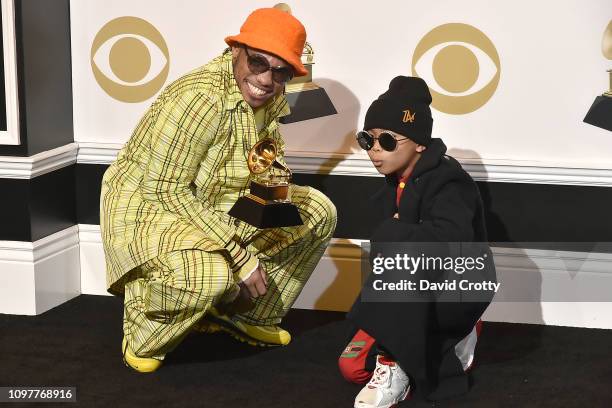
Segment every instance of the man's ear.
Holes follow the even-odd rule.
[[[233,60],[236,60],[238,57],[241,49],[239,44],[235,44],[231,46],[232,56]]]
[[[425,151],[427,147],[423,145],[417,145],[416,147],[416,151],[419,153],[421,153]]]

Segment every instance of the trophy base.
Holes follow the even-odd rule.
[[[285,97],[290,107],[292,113],[279,119],[280,123],[287,124],[321,117],[336,114],[337,112],[331,100],[324,89],[316,88],[294,93],[287,93]]]
[[[247,195],[239,198],[231,209],[228,214],[251,225],[261,229],[270,228],[291,226],[304,225],[299,213],[297,207],[289,202],[267,202],[263,203]]]
[[[605,129],[612,132],[612,97],[608,96],[598,96],[593,103],[583,121],[586,123]]]

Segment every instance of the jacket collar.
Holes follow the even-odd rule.
[[[422,153],[421,157],[417,162],[413,171],[411,177],[415,178],[432,169],[438,166],[440,161],[448,149],[441,139],[437,138],[433,138],[430,143],[426,150]]]
[[[439,162],[448,149],[441,139],[437,138],[433,138],[426,150],[422,153],[421,157],[417,162],[409,178],[410,179],[415,179],[428,171],[438,166]],[[398,182],[395,175],[387,175],[385,178],[387,183],[397,187]]]
[[[414,179],[418,177],[437,166],[447,150],[446,146],[440,138],[434,138],[417,162],[413,171],[409,178],[410,179]],[[386,184],[370,198],[375,200],[386,194],[390,197],[394,196],[398,181],[395,175],[387,175],[385,178]]]
[[[244,111],[251,109],[244,99],[233,73],[233,68],[231,48],[227,48],[222,55],[221,60],[221,68],[223,72],[226,99],[225,110],[234,110],[238,108]],[[283,94],[281,94],[274,97],[265,107],[265,122],[266,126],[275,119],[290,114],[289,104]]]

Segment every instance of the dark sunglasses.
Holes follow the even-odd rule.
[[[381,132],[379,136],[377,137],[372,136],[371,134],[365,131],[359,131],[356,136],[357,141],[360,147],[368,152],[374,145],[375,140],[378,140],[380,147],[386,151],[390,152],[395,150],[399,142],[404,141],[409,139],[404,137],[398,140],[396,136],[388,132]]]
[[[294,74],[292,67],[288,66],[282,67],[271,67],[267,59],[261,55],[256,54],[254,55],[249,54],[247,47],[243,46],[247,56],[247,64],[249,69],[253,74],[258,75],[267,72],[269,69],[272,73],[272,78],[275,83],[283,84],[289,81],[293,78]]]

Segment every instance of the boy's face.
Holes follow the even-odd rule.
[[[381,148],[378,140],[375,140],[372,148],[366,152],[379,173],[386,175],[396,174],[399,178],[408,175],[404,173],[410,172],[426,147],[418,144],[407,138],[395,132],[383,129],[368,129],[368,133],[377,139],[383,132],[391,133],[396,138],[397,142],[395,150],[391,151],[387,151]]]

